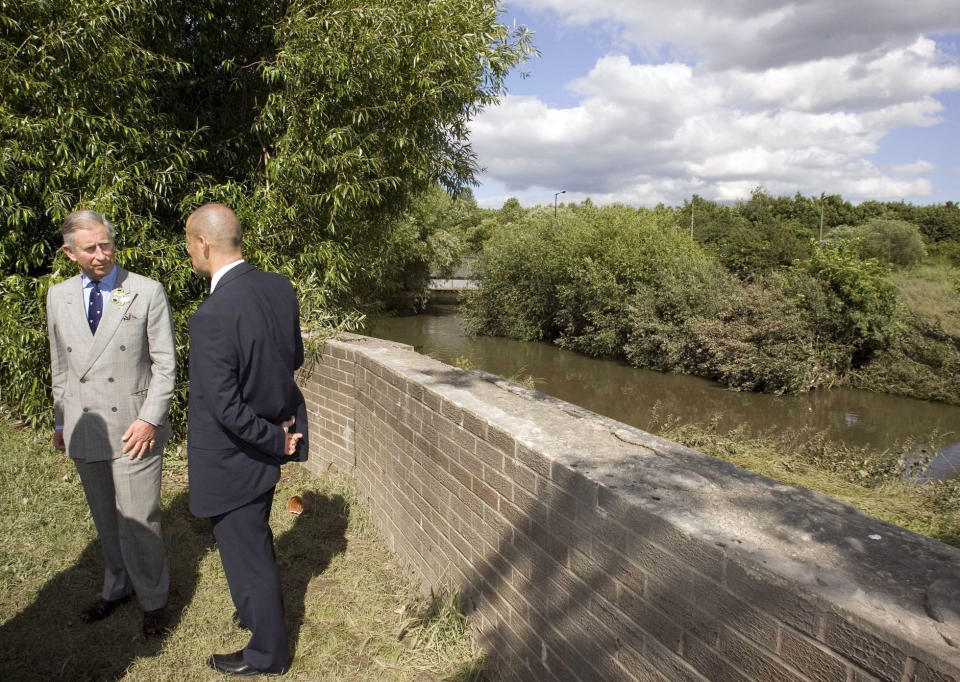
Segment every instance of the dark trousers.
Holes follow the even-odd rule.
[[[251,630],[251,639],[243,651],[244,662],[264,672],[283,672],[289,667],[290,661],[279,576],[274,552],[272,532],[268,524],[275,489],[271,489],[249,503],[211,519],[214,533],[234,604],[241,619]]]

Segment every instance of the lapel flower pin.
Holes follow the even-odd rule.
[[[111,298],[111,302],[119,307],[125,306],[132,298],[132,294],[124,290],[120,287],[116,287],[112,292]]]

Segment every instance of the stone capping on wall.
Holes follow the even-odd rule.
[[[429,587],[453,580],[503,680],[840,680],[943,681],[960,679],[960,550],[877,520],[819,494],[781,484],[626,425],[490,375],[459,370],[414,352],[411,346],[347,334],[339,341],[328,341],[311,372],[300,373],[310,417],[310,469],[349,477],[394,551]]]

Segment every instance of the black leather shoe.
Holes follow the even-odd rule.
[[[89,606],[80,614],[80,618],[83,622],[90,623],[98,621],[107,617],[118,607],[132,598],[130,594],[115,600],[107,600],[101,599]]]
[[[143,625],[142,630],[145,637],[157,637],[163,635],[166,629],[166,616],[164,608],[160,608],[153,610],[144,612],[143,619]]]
[[[232,621],[234,625],[241,629],[246,630],[250,630],[249,626],[240,618],[239,612],[235,610],[232,616]]]
[[[287,670],[275,671],[261,670],[246,663],[243,659],[243,649],[235,652],[226,654],[214,654],[207,660],[207,665],[218,672],[238,677],[250,677],[258,675],[281,675],[287,672]]]

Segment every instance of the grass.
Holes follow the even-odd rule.
[[[910,468],[911,456],[918,444],[906,443],[881,453],[830,442],[822,434],[801,431],[754,435],[741,430],[723,433],[711,425],[680,424],[675,418],[664,417],[650,429],[661,436],[778,481],[818,492],[850,505],[871,516],[960,548],[960,478],[918,484],[910,474],[919,472],[917,467]]]
[[[960,337],[960,270],[949,263],[929,260],[912,268],[896,271],[891,275],[891,279],[898,288],[904,303],[911,312],[929,323],[939,323],[945,332],[953,336]]]
[[[170,449],[165,462],[162,494],[164,535],[171,569],[170,632],[163,640],[144,640],[140,634],[141,611],[131,602],[104,621],[90,625],[79,622],[78,612],[97,597],[103,576],[100,551],[73,464],[49,445],[47,435],[15,427],[7,418],[0,418],[0,607],[0,680],[201,680],[222,679],[203,664],[210,653],[241,649],[249,636],[231,624],[232,605],[207,520],[195,518],[188,512],[185,463],[181,450]],[[446,591],[424,598],[413,576],[404,572],[378,535],[350,489],[331,479],[314,477],[298,466],[284,467],[272,515],[294,663],[285,680],[398,680],[472,682],[483,679],[484,659],[456,605],[456,596]],[[296,517],[285,512],[286,499],[295,494],[303,498],[307,511]]]

